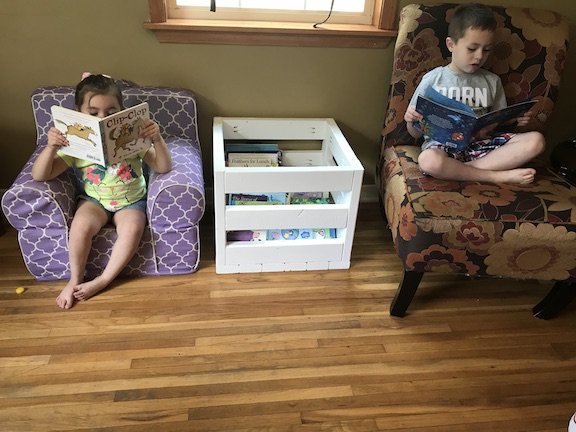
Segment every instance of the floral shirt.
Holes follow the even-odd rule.
[[[80,170],[84,187],[85,194],[96,199],[108,210],[114,212],[138,201],[146,196],[146,182],[142,170],[142,160],[147,150],[138,154],[112,165],[106,167],[96,164],[92,161],[77,158],[59,153],[59,156],[70,166],[76,167]]]

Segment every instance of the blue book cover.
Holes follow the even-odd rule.
[[[472,138],[481,139],[494,136],[507,132],[512,132],[517,124],[516,119],[528,111],[538,101],[534,100],[524,101],[490,113],[477,117],[473,110],[465,104],[442,95],[430,86],[423,96],[418,96],[416,109],[423,117],[422,121],[413,123],[414,127],[430,138],[456,150],[464,150]]]
[[[224,144],[224,149],[226,153],[230,152],[245,153],[251,152],[258,153],[270,152],[274,153],[279,151],[279,147],[278,144],[272,143],[248,143],[242,142],[228,143],[228,142]]]

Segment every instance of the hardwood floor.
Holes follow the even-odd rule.
[[[390,317],[388,309],[403,269],[376,204],[362,203],[350,271],[335,271],[221,275],[215,275],[210,214],[205,217],[201,268],[195,275],[122,279],[105,292],[64,312],[54,304],[63,282],[35,283],[23,266],[13,229],[0,238],[0,431],[68,431],[260,431],[283,432],[332,431],[424,431],[428,432],[491,431],[566,431],[569,418],[576,409],[576,304],[570,305],[558,318],[546,321],[532,317],[531,308],[548,292],[550,284],[503,280],[469,280],[463,277],[426,275],[405,319]],[[19,285],[28,289],[21,295],[14,293]]]

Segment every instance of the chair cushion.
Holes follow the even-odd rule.
[[[384,199],[387,216],[399,255],[405,258],[406,268],[421,271],[443,271],[548,280],[560,280],[576,276],[576,189],[542,163],[536,164],[537,174],[535,182],[529,185],[515,185],[441,180],[422,174],[416,162],[420,149],[411,145],[399,145],[385,149],[385,175],[387,186]]]

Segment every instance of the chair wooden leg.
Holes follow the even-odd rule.
[[[400,317],[404,317],[409,306],[415,294],[424,273],[405,270],[403,278],[398,288],[390,307],[390,315]]]
[[[576,296],[576,284],[572,281],[557,281],[554,285],[546,297],[533,308],[533,315],[542,319],[550,319],[554,317],[572,301]]]

